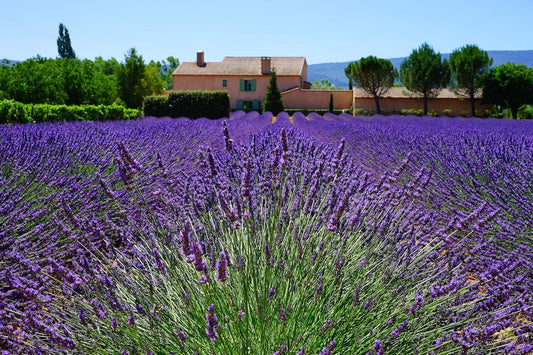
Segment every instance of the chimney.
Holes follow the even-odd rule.
[[[271,57],[262,57],[261,60],[261,73],[264,74],[271,74]]]
[[[202,50],[198,50],[200,51],[197,51],[197,66],[202,67],[204,67],[206,65],[204,59],[204,52]]]

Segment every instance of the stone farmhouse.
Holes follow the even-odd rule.
[[[349,110],[353,108],[368,111],[376,109],[373,97],[358,88],[351,90],[311,90],[311,85],[308,81],[308,65],[305,57],[224,57],[221,62],[206,62],[204,52],[198,50],[196,62],[182,62],[173,73],[173,90],[224,90],[228,92],[231,109],[256,110],[261,110],[272,71],[276,72],[278,86],[286,109],[319,110],[328,109],[331,95],[333,99],[334,110]],[[380,100],[380,105],[383,112],[399,112],[403,110],[421,110],[424,102],[403,88],[392,87]],[[458,98],[451,90],[443,89],[436,98],[431,99],[428,103],[429,111],[436,111],[438,115],[443,115],[445,110],[450,110],[453,115],[458,115],[470,112],[470,103],[466,100]],[[477,106],[481,109],[488,109],[488,106]]]

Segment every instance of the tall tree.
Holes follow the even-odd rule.
[[[57,40],[58,51],[60,58],[65,58],[72,59],[76,57],[73,48],[72,48],[68,29],[60,22],[59,29],[59,36]]]
[[[378,58],[374,56],[369,56],[365,58],[362,58],[358,61],[350,63],[345,69],[345,73],[350,83],[361,88],[366,92],[374,97],[376,107],[376,111],[379,115],[381,112],[379,100],[394,84],[394,81],[398,74],[390,60]]]
[[[476,116],[475,107],[476,95],[479,95],[483,82],[483,77],[490,69],[494,59],[488,57],[488,53],[482,50],[475,45],[467,45],[454,51],[449,58],[449,62],[451,73],[451,84],[457,94],[462,97],[469,99],[471,106],[471,115]]]
[[[447,86],[450,78],[449,65],[447,61],[442,59],[440,53],[436,53],[427,43],[423,43],[418,49],[413,50],[409,57],[401,65],[399,76],[401,81],[407,89],[422,96],[424,104],[424,115],[427,115],[428,109],[428,99],[438,96],[440,89]]]
[[[483,88],[482,101],[484,102],[502,106],[510,109],[514,119],[518,118],[518,112],[521,107],[528,104],[533,104],[533,68],[520,64],[507,63],[497,66],[489,71],[484,80]]]
[[[269,111],[276,115],[283,111],[284,111],[284,105],[281,97],[281,93],[277,85],[277,79],[275,71],[276,70],[272,70],[271,76],[270,78],[265,97],[263,111],[265,112]]]

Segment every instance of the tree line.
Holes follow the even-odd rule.
[[[424,106],[424,115],[428,114],[428,100],[437,96],[442,88],[449,87],[460,97],[470,101],[472,117],[476,115],[475,102],[480,93],[482,102],[494,105],[498,113],[505,109],[510,109],[513,118],[517,118],[519,110],[529,104],[533,104],[533,69],[522,64],[507,63],[491,68],[493,61],[486,52],[475,45],[467,45],[452,52],[448,60],[442,59],[441,54],[437,52],[427,43],[423,43],[419,48],[413,50],[409,57],[402,64],[398,72],[389,60],[370,56],[351,63],[345,69],[345,73],[349,81],[350,89],[355,85],[374,97],[377,113],[381,112],[379,101],[394,84],[397,79],[410,91],[423,98]]]
[[[60,24],[57,42],[59,58],[44,58],[39,56],[11,65],[0,65],[0,100],[14,100],[22,103],[68,105],[120,105],[130,108],[141,108],[144,96],[162,93],[166,89],[172,89],[172,72],[179,64],[179,60],[173,57],[169,57],[162,61],[145,63],[142,57],[135,48],[129,49],[125,55],[124,62],[120,62],[114,58],[106,60],[99,56],[93,60],[77,58],[71,44],[69,33],[66,27]]]

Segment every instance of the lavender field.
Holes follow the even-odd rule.
[[[237,112],[225,120],[145,118],[134,121],[54,123],[0,126],[0,354],[8,354],[395,354],[428,353],[441,354],[532,353],[533,343],[533,122],[496,119],[377,116],[361,118],[345,114],[277,115]]]

